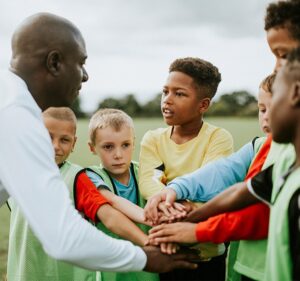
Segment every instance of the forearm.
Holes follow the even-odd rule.
[[[112,232],[116,234],[124,239],[132,242],[137,245],[144,246],[148,239],[146,234],[134,223],[126,216],[117,210],[112,207],[108,205],[104,205],[98,210],[97,215],[99,220]]]
[[[208,242],[219,243],[237,240],[253,240],[264,239],[268,236],[269,215],[270,211],[268,206],[262,202],[257,204],[253,205],[237,211],[221,214],[210,218],[206,221],[198,223],[196,230],[196,234],[198,242]]]
[[[202,206],[196,210],[189,213],[185,221],[193,222],[197,222],[205,220],[212,216],[227,212],[238,210],[245,207],[260,201],[248,191],[245,181],[232,186],[211,200],[207,202]]]
[[[190,174],[172,180],[167,186],[167,188],[171,188],[175,190],[177,199],[188,199],[192,201],[200,201],[204,202],[211,199],[228,187],[243,180],[247,172],[254,155],[252,144],[248,143],[235,153],[228,157],[217,160],[206,165]]]
[[[130,201],[126,199],[116,195],[109,191],[104,189],[100,189],[100,193],[104,195],[110,202],[113,207],[125,215],[133,221],[138,223],[142,223],[145,224],[144,212],[142,208],[137,205],[134,204]]]

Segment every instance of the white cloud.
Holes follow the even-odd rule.
[[[169,64],[177,57],[196,56],[209,60],[219,67],[223,78],[219,88],[218,94],[233,90],[246,89],[254,94],[261,79],[272,71],[274,61],[264,38],[263,21],[266,5],[271,1],[267,0],[253,0],[249,1],[231,0],[224,1],[216,0],[205,1],[201,0],[94,0],[87,1],[71,0],[59,1],[16,0],[2,2],[0,14],[0,40],[1,44],[0,67],[8,65],[10,54],[10,38],[17,25],[26,17],[34,13],[42,11],[52,12],[70,19],[80,28],[86,40],[88,54],[87,69],[91,79],[83,86],[82,99],[85,108],[89,110],[94,109],[99,101],[104,97],[111,96],[119,97],[127,93],[135,93],[140,101],[150,100],[161,88],[166,78]]]

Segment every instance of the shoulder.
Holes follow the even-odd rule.
[[[203,123],[203,128],[206,132],[206,134],[216,137],[216,136],[220,137],[221,136],[225,138],[232,138],[232,135],[225,129],[211,124],[206,122]]]
[[[232,146],[233,148],[233,138],[232,136],[226,129],[219,127],[213,125],[205,122],[203,125],[204,127],[202,128],[206,131],[204,133],[206,137],[210,140],[211,144],[216,143],[220,143]]]
[[[159,139],[161,138],[169,134],[167,133],[172,129],[169,127],[165,128],[160,128],[152,130],[147,131],[145,134],[142,139],[142,143],[153,142],[161,140]]]

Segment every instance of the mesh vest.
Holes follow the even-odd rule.
[[[44,251],[42,246],[30,228],[26,220],[23,216],[20,209],[14,200],[9,200],[9,204],[11,208],[11,216],[8,257],[7,272],[7,277],[9,281],[94,281],[97,273],[88,271],[54,259],[47,255]],[[82,168],[67,161],[66,161],[60,169],[61,174],[65,181],[71,194],[71,198],[73,199],[74,180],[77,174]]]
[[[266,257],[267,239],[263,239],[261,240],[243,240],[239,242],[239,246],[238,250],[236,264],[235,262],[234,268],[236,271],[246,276],[255,280],[263,280],[264,276]],[[272,142],[271,148],[269,152],[268,156],[263,166],[263,170],[264,169],[275,163],[281,154],[287,149],[289,149],[289,146],[276,143]]]
[[[159,278],[158,274],[151,273],[145,272],[128,272],[124,273],[108,272],[101,272],[101,281],[159,281]],[[105,183],[114,194],[118,195],[118,192],[110,175],[106,171],[105,169],[98,165],[94,166],[90,166],[87,170],[91,170],[100,176]],[[138,162],[132,162],[130,166],[131,174],[134,178],[136,190],[138,201],[138,205],[143,208],[145,204],[145,201],[139,192],[138,187]],[[100,222],[96,224],[96,227],[108,235],[114,238],[121,239],[119,236],[109,230]],[[149,227],[142,224],[136,224],[146,233],[148,233]]]
[[[292,280],[292,264],[290,247],[289,232],[288,209],[291,198],[295,192],[300,188],[300,168],[297,168],[288,175],[285,181],[278,177],[278,175],[282,175],[282,173],[287,171],[290,166],[295,162],[295,154],[293,149],[285,151],[285,157],[278,165],[274,166],[273,173],[273,180],[274,184],[272,193],[270,221],[269,228],[269,234],[266,261],[266,266],[264,280],[269,281],[267,280],[277,281],[286,280],[284,281]]]

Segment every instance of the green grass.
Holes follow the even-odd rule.
[[[253,139],[253,137],[261,135],[258,125],[257,119],[247,118],[210,118],[206,120],[213,124],[227,129],[233,135],[235,146],[235,150],[239,149],[244,144]],[[71,155],[70,160],[83,166],[94,164],[98,164],[99,162],[98,158],[91,153],[88,148],[88,137],[87,128],[88,120],[81,120],[78,125],[77,136],[78,134],[78,139],[75,150]],[[7,206],[0,207],[0,220],[1,224],[0,233],[0,279],[5,277],[6,266],[9,225],[9,212]],[[139,145],[142,137],[147,130],[154,129],[160,127],[166,127],[162,119],[135,119],[136,147],[133,159],[138,160]]]

